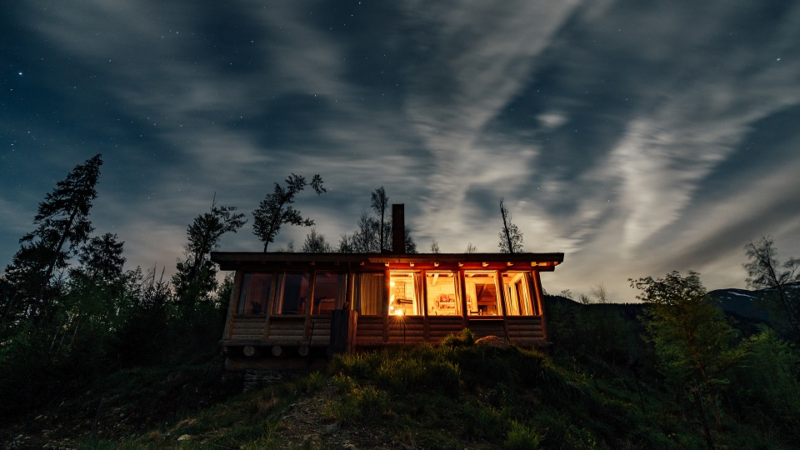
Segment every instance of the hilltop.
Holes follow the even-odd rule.
[[[449,338],[441,347],[424,346],[337,357],[324,370],[285,374],[285,379],[244,391],[245,375],[223,372],[221,359],[210,354],[186,363],[120,370],[85,386],[74,386],[44,406],[4,426],[0,435],[8,448],[75,448],[98,449],[125,448],[237,448],[456,449],[705,448],[700,422],[655,368],[653,351],[641,337],[640,305],[581,305],[562,298],[549,299],[550,331],[555,344],[550,356],[495,343],[476,345],[469,331]],[[777,416],[770,403],[753,404],[752,395],[731,388],[725,398],[723,425],[713,433],[720,448],[791,448],[800,438],[790,415]],[[747,380],[747,371],[731,373],[738,386],[761,381]]]

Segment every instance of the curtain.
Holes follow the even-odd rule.
[[[384,281],[385,275],[381,273],[361,273],[356,275],[356,279],[354,285],[354,310],[358,311],[360,315],[382,315],[382,306],[384,302]]]

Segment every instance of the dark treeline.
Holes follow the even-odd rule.
[[[210,259],[210,252],[217,248],[223,235],[237,232],[247,221],[234,207],[218,205],[213,198],[209,210],[197,216],[188,227],[184,255],[178,259],[173,276],[165,279],[166,266],[125,270],[124,243],[113,233],[96,233],[90,219],[92,203],[96,198],[102,158],[96,155],[71,171],[41,202],[33,222],[35,229],[21,238],[20,247],[0,279],[0,399],[0,416],[8,417],[46,403],[57,396],[85,385],[95,377],[120,368],[205,359],[215,356],[233,283],[231,276],[218,283],[217,266]],[[303,218],[290,204],[307,183],[303,177],[292,174],[286,181],[286,189],[277,184],[255,212],[254,232],[265,245],[273,241],[283,224],[310,225],[314,222]],[[320,175],[315,175],[310,185],[319,194],[325,192]]]
[[[101,155],[97,155],[73,169],[41,202],[33,222],[35,229],[21,238],[20,247],[0,279],[0,399],[0,416],[9,416],[46,403],[64,392],[85,385],[95,377],[120,368],[206,359],[215,355],[233,285],[232,276],[218,282],[218,268],[210,259],[210,252],[216,249],[224,234],[237,232],[248,221],[235,207],[218,205],[212,198],[209,210],[198,215],[188,226],[183,256],[178,258],[173,276],[165,278],[166,266],[125,270],[124,244],[115,233],[95,233],[90,216],[102,165]],[[254,212],[253,232],[267,249],[284,225],[314,226],[314,221],[293,207],[297,195],[310,185],[318,195],[326,192],[320,175],[314,175],[309,184],[304,177],[291,174],[281,186],[278,182]],[[364,213],[357,223],[358,230],[349,236],[344,235],[336,251],[357,252],[376,252],[391,250],[391,218],[387,211],[388,199],[382,186],[372,194],[373,217]],[[335,251],[313,228],[302,251],[315,252]],[[415,252],[415,243],[406,231],[406,251]]]
[[[231,207],[219,206],[212,200],[210,210],[198,216],[188,227],[184,258],[178,261],[174,277],[164,279],[165,267],[125,270],[124,243],[113,233],[96,234],[89,218],[102,164],[101,154],[74,168],[40,203],[34,221],[35,229],[20,239],[20,247],[0,279],[0,395],[0,415],[9,416],[47,402],[57,395],[86,384],[96,376],[118,368],[161,363],[178,358],[202,358],[213,352],[224,318],[224,307],[230,295],[232,280],[228,277],[220,286],[217,281],[217,268],[208,258],[223,234],[237,231],[246,220]]]
[[[635,380],[642,414],[684,415],[690,431],[695,430],[703,442],[683,442],[682,446],[688,448],[752,448],[756,442],[798,442],[796,423],[800,418],[800,355],[795,346],[800,339],[791,311],[800,306],[800,277],[796,270],[799,262],[794,258],[780,265],[772,238],[766,237],[745,247],[748,262],[743,265],[749,273],[748,286],[758,289],[757,301],[773,312],[769,322],[724,313],[718,299],[708,293],[702,284],[698,273],[690,271],[684,276],[674,271],[661,278],[647,277],[629,281],[640,293],[636,298],[643,303],[626,305],[608,304],[603,285],[593,289],[592,298],[583,295],[578,302],[573,302],[571,292],[563,291],[562,296],[548,297],[549,327],[555,350],[554,358],[566,364],[579,363],[590,377],[629,377]],[[657,385],[666,397],[654,404],[641,394],[643,390],[651,391]]]

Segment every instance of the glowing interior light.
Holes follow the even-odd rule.
[[[398,309],[394,311],[394,315],[398,316],[402,316],[404,315],[404,311],[402,309]]]
[[[393,287],[395,286],[395,282],[394,281],[390,281],[390,286]]]

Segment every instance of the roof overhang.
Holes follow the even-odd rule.
[[[272,267],[282,264],[293,265],[335,265],[380,266],[398,269],[416,267],[454,267],[495,269],[499,267],[512,268],[534,268],[538,270],[554,270],[556,265],[563,263],[564,253],[421,253],[417,254],[363,253],[303,253],[271,252],[267,253],[257,252],[211,252],[211,260],[219,264],[222,270],[252,269],[259,266]]]

